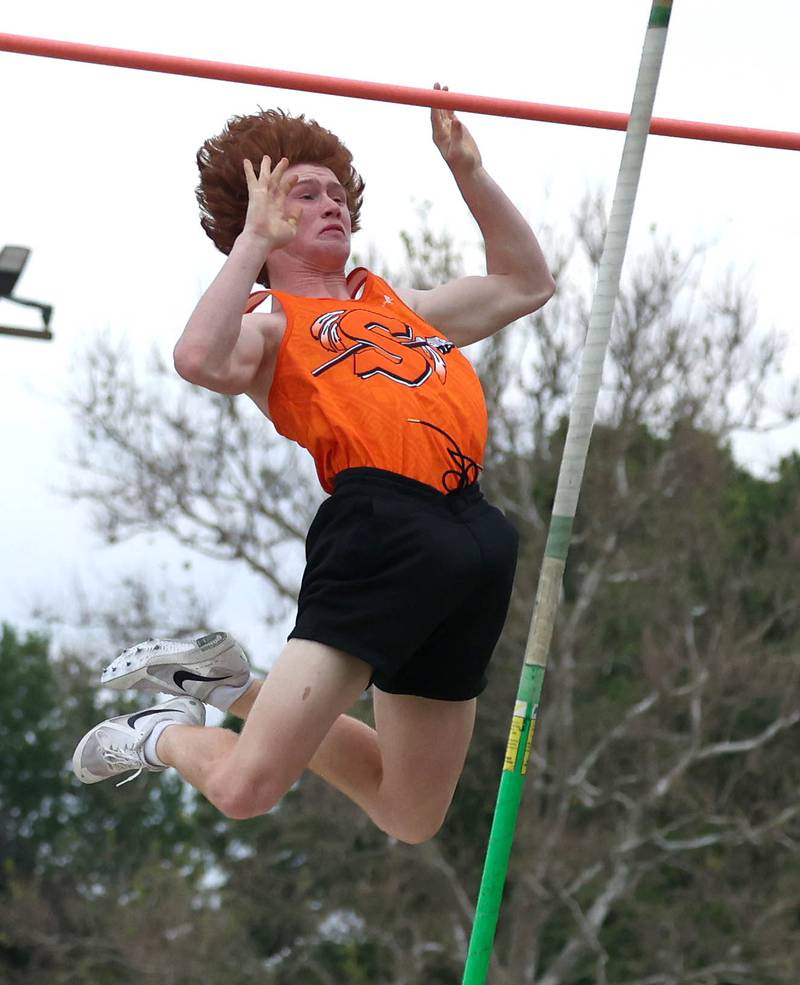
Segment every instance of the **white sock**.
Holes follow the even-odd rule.
[[[226,685],[219,685],[210,692],[206,699],[206,703],[219,710],[227,712],[234,703],[248,691],[256,679],[252,672],[247,682],[243,685],[237,687]]]
[[[167,764],[160,759],[157,754],[157,745],[160,737],[166,728],[180,723],[173,721],[163,721],[156,724],[150,734],[145,741],[143,749],[143,757],[149,765],[163,768],[167,768]]]

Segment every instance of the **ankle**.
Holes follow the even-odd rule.
[[[246,719],[250,713],[263,683],[252,676],[249,684],[244,687],[240,692],[239,696],[232,701],[225,710],[230,714],[241,719]],[[216,697],[216,690],[212,696]]]
[[[166,750],[166,743],[164,740],[164,732],[171,727],[174,727],[180,724],[173,721],[167,721],[156,724],[147,738],[142,751],[144,759],[152,766],[166,768],[171,764],[163,757],[167,755]]]

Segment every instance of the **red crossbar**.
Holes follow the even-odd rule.
[[[628,122],[628,114],[560,106],[331,77],[189,58],[0,33],[0,50],[18,53],[241,83],[421,106],[432,106],[474,113],[624,131]],[[649,131],[653,134],[702,140],[800,151],[800,133],[766,130],[653,117]]]

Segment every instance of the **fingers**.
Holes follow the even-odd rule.
[[[280,187],[281,180],[285,172],[289,165],[288,159],[283,156],[270,175],[271,183],[274,183]],[[265,159],[268,161],[270,160],[267,156]]]
[[[449,109],[441,107],[442,108],[435,108],[434,111],[435,112],[451,116],[453,115],[453,111]],[[443,86],[436,82],[435,81],[433,89],[438,91],[447,92],[449,91],[449,87],[446,85]]]
[[[257,175],[253,162],[244,158],[242,164],[246,180],[249,199],[245,227],[284,245],[292,238],[301,219],[302,209],[297,202],[288,199],[289,193],[298,181],[298,175],[285,176],[290,163],[286,157],[281,158],[273,169],[270,155],[263,155]]]
[[[272,187],[277,188],[281,186],[283,177],[289,165],[288,159],[284,156],[272,170],[271,165],[271,158],[267,155],[263,155],[258,176],[256,176],[252,162],[246,158],[243,163],[248,188],[255,184],[263,188]],[[292,176],[286,186],[287,191],[297,182],[297,176]]]
[[[435,137],[444,137],[448,132],[451,125],[456,119],[452,110],[446,108],[432,107],[431,114],[431,122]],[[439,82],[435,82],[433,89],[440,91],[449,91],[449,86],[441,86]]]
[[[258,175],[256,175],[252,162],[248,159],[244,159],[243,164],[248,191],[251,195],[256,189],[266,187],[270,172],[270,158],[266,154],[262,159]]]
[[[245,159],[243,163],[248,192],[249,194],[257,183],[257,181],[252,164],[249,159]]]

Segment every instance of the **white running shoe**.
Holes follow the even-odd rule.
[[[224,711],[243,693],[253,678],[248,661],[239,643],[226,633],[217,632],[192,640],[151,639],[127,649],[101,673],[101,684],[120,690],[135,688],[139,690],[161,692],[182,696],[189,695]],[[221,686],[225,689],[219,693],[226,696],[223,700],[216,701],[212,693]]]
[[[161,773],[166,767],[152,765],[144,757],[144,744],[155,726],[159,723],[167,721],[187,725],[205,725],[205,708],[201,701],[188,697],[182,697],[145,710],[110,718],[94,727],[81,739],[73,755],[73,770],[78,779],[87,784],[92,784],[131,770],[138,770],[135,775],[121,782],[126,783],[136,778],[144,770]]]

